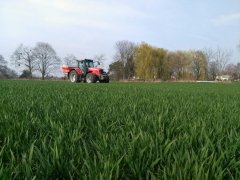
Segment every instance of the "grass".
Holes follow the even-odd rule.
[[[169,83],[121,83],[99,84],[74,84],[66,82],[26,81],[0,81],[0,179],[117,179],[240,179],[240,84]]]

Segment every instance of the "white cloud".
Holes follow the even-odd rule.
[[[239,23],[240,25],[240,13],[233,13],[235,14],[222,15],[217,18],[210,20],[216,25],[223,25],[234,24]]]

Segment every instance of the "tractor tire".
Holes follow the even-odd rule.
[[[104,79],[106,80],[99,80],[100,83],[109,83],[109,79]]]
[[[107,79],[106,78],[105,83],[109,83],[109,79]]]
[[[96,83],[97,79],[95,75],[91,73],[88,73],[86,76],[86,82],[89,83]]]
[[[81,81],[81,79],[77,72],[74,70],[72,70],[69,75],[69,80],[73,83],[77,83]]]

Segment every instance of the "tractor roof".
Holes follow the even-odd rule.
[[[82,60],[76,60],[79,61],[95,61],[91,59],[84,59]]]

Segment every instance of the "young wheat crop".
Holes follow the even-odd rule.
[[[40,179],[81,179],[240,179],[240,84],[163,83],[145,83],[73,84],[66,82],[20,81],[0,81],[0,179],[29,179],[33,178]]]

